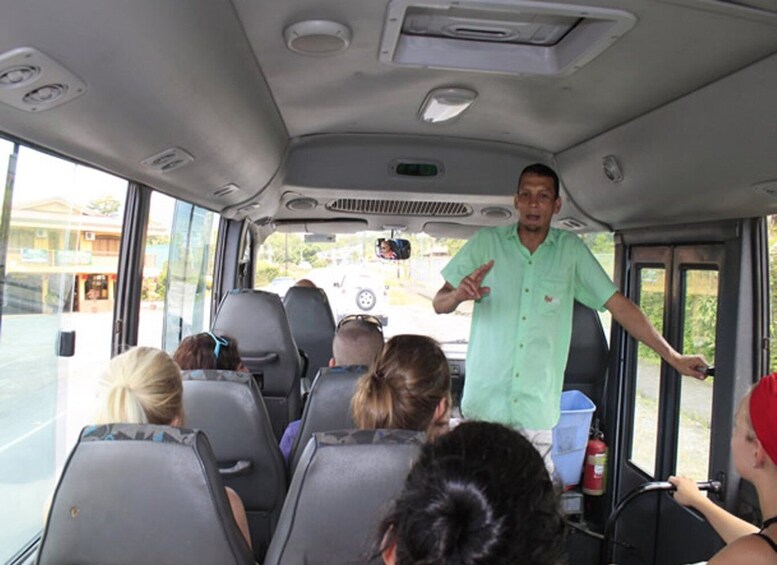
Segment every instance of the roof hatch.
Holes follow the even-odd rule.
[[[605,50],[636,23],[635,16],[620,10],[539,2],[495,0],[484,2],[477,1],[437,0],[415,4],[413,0],[391,0],[381,42],[380,61],[387,64],[515,74],[558,76],[571,74]]]

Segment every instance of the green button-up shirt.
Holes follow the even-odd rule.
[[[561,391],[571,337],[574,299],[593,309],[601,310],[617,289],[596,259],[578,237],[565,231],[552,228],[544,241],[532,255],[520,242],[515,225],[480,229],[441,272],[445,280],[456,288],[464,277],[493,258],[495,262],[482,284],[491,288],[491,292],[475,303],[466,362],[466,377],[462,403],[462,415],[468,418],[499,422],[510,426],[536,430],[552,428],[559,420]]]

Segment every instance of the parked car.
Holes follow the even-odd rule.
[[[334,301],[336,305],[336,316],[338,321],[345,316],[351,314],[369,314],[378,318],[384,326],[388,324],[388,287],[382,278],[373,274],[365,272],[349,272],[344,274],[340,280],[334,282],[336,297]]]

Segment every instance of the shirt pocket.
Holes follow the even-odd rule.
[[[571,295],[570,282],[566,280],[550,279],[543,279],[538,285],[539,292],[537,297],[538,303],[538,308],[540,312],[553,313],[560,309],[563,305],[568,303]]]

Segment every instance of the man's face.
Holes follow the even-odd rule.
[[[548,229],[553,215],[560,211],[561,199],[554,196],[554,184],[552,178],[533,174],[525,174],[521,179],[514,201],[515,207],[519,214],[519,220],[521,228],[531,232],[540,232]]]

